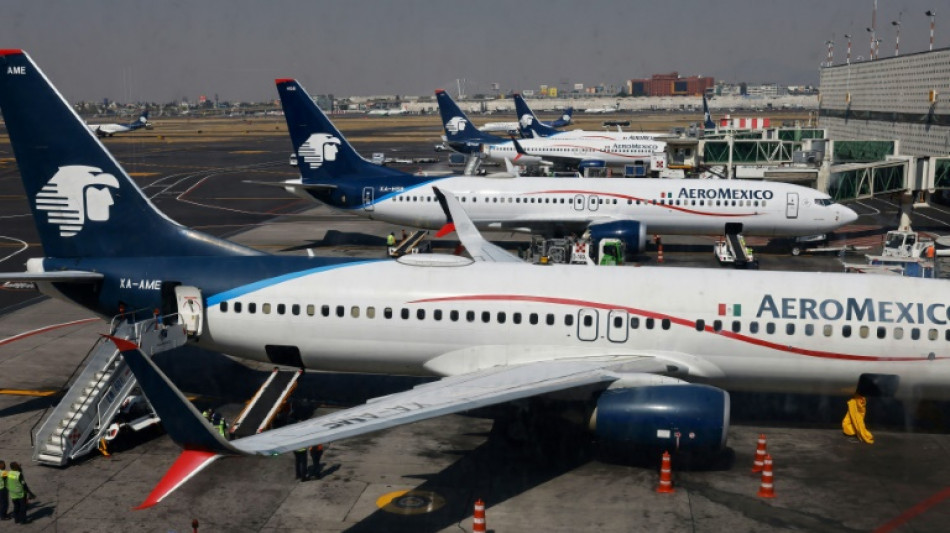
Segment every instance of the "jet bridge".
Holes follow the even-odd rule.
[[[104,437],[123,402],[136,387],[136,380],[115,345],[101,336],[87,355],[85,366],[61,400],[33,436],[33,461],[46,465],[61,466],[96,449],[100,439]],[[112,335],[135,342],[148,356],[182,346],[187,341],[188,335],[183,324],[165,326],[163,322],[176,317],[152,317],[136,322],[134,313],[114,317],[110,330]]]

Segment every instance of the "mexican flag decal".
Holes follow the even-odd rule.
[[[738,317],[741,316],[741,304],[722,304],[722,303],[718,305],[718,314],[721,316],[734,316]]]

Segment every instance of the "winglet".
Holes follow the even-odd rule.
[[[457,233],[461,242],[475,261],[496,262],[523,262],[522,260],[503,249],[487,241],[482,235],[462,207],[458,199],[450,193],[444,193],[436,187],[432,188],[450,223]]]
[[[181,454],[148,496],[140,505],[133,510],[140,510],[149,508],[157,504],[179,487],[220,456],[212,452],[193,450],[184,450]]]

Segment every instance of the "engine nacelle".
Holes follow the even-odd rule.
[[[583,170],[587,168],[593,168],[600,169],[606,167],[606,161],[602,160],[584,159],[586,160],[581,160],[578,164],[578,168],[582,174]]]
[[[730,400],[727,392],[708,385],[684,384],[680,385],[664,385],[609,389],[601,395],[590,421],[592,431],[608,444],[661,449],[716,453],[725,446],[729,424]]]
[[[618,220],[598,223],[590,225],[589,229],[591,242],[595,243],[604,238],[618,238],[624,241],[627,247],[628,252],[633,253],[640,253],[644,251],[647,242],[646,229],[645,225],[635,221]]]

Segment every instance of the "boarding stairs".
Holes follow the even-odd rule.
[[[113,342],[101,336],[86,357],[86,365],[58,404],[34,436],[33,461],[46,465],[61,466],[96,449],[99,441],[105,434],[124,401],[136,386],[136,379]],[[176,316],[154,317],[145,320],[137,321],[121,316],[113,320],[112,335],[135,342],[147,356],[182,346],[187,340],[187,334],[182,324],[163,325]]]
[[[397,258],[410,253],[416,253],[420,251],[421,245],[428,235],[428,232],[424,230],[417,230],[404,239],[395,246],[389,248],[389,255],[392,257]]]
[[[741,268],[747,265],[750,261],[748,253],[741,235],[736,233],[727,233],[726,237],[728,245],[735,259],[735,265],[737,268]]]
[[[478,175],[477,174],[482,163],[485,155],[481,152],[477,152],[470,155],[467,160],[463,173],[463,175],[470,176]]]
[[[245,437],[260,433],[268,428],[295,388],[303,370],[283,371],[275,368],[264,383],[248,403],[230,429],[232,438]]]

